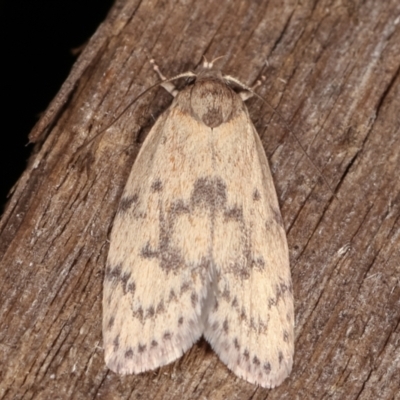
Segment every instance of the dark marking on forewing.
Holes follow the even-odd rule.
[[[117,266],[113,267],[110,265],[107,266],[106,271],[105,278],[112,283],[113,286],[116,286],[117,284],[121,284],[124,295],[126,295],[128,292],[132,294],[135,292],[136,286],[134,281],[130,281],[131,276],[131,272],[126,272],[122,273],[122,264],[118,264]]]
[[[221,295],[221,297],[229,303],[230,301],[230,294],[229,287],[227,286],[225,286],[223,291]]]
[[[141,251],[140,256],[147,259],[156,258],[158,258],[159,254],[159,251],[152,248],[149,242],[147,242],[144,247],[142,247]]]
[[[276,222],[276,224],[283,228],[284,228],[284,226],[281,214],[279,209],[274,208],[272,207],[271,209],[274,221]]]
[[[154,192],[161,192],[163,188],[162,181],[159,179],[157,179],[153,181],[151,185],[151,190]]]
[[[118,214],[122,214],[127,212],[132,206],[132,205],[137,203],[139,198],[138,194],[135,193],[134,195],[121,198],[118,209]]]
[[[119,335],[118,335],[114,338],[113,342],[114,352],[118,350],[119,348],[120,343],[119,342]]]
[[[283,338],[284,342],[288,343],[289,341],[289,334],[285,329],[283,333]]]
[[[119,282],[121,276],[122,268],[122,264],[118,264],[118,265],[114,267],[110,265],[107,266],[106,270],[105,277],[107,280],[112,282],[115,283]]]
[[[233,207],[232,209],[226,210],[224,214],[225,220],[233,220],[238,222],[244,225],[243,210],[241,207]]]
[[[142,307],[140,305],[139,308],[137,310],[133,310],[132,315],[133,317],[137,319],[141,322],[143,323],[144,321],[144,312]]]
[[[173,334],[168,331],[166,331],[163,336],[163,339],[166,340],[171,340],[172,336],[172,335]]]
[[[266,334],[268,327],[269,316],[268,314],[267,321],[268,322],[265,322],[261,320],[259,320],[258,326],[257,330],[260,335],[261,333]]]
[[[279,364],[281,364],[284,358],[283,354],[280,350],[279,352]]]
[[[165,310],[164,302],[162,299],[158,304],[156,308],[156,313],[157,315],[163,313]]]
[[[132,295],[134,294],[136,289],[136,285],[134,281],[133,281],[129,283],[127,287],[127,292],[131,293]]]
[[[271,370],[271,364],[269,362],[265,362],[267,363],[264,363],[263,368],[265,372],[267,375],[270,374]]]
[[[260,365],[260,361],[257,356],[254,356],[253,359],[253,365],[254,363],[257,367],[258,366]]]
[[[152,340],[151,343],[151,347],[153,348],[158,346],[158,342],[156,340]]]
[[[174,215],[165,215],[164,210],[160,209],[159,212],[159,229],[160,227],[158,242],[158,249],[151,246],[150,242],[147,242],[142,248],[140,254],[141,257],[149,259],[158,259],[158,265],[166,274],[175,272],[185,266],[185,261],[179,249],[171,244],[171,234],[174,228],[175,219]]]
[[[260,256],[255,260],[254,261],[255,265],[261,269],[263,269],[265,266],[265,261],[263,257],[264,256]]]
[[[132,348],[129,348],[125,353],[125,358],[130,359],[134,358],[133,357],[133,352]]]
[[[219,177],[204,177],[196,180],[194,186],[191,196],[191,204],[195,207],[204,207],[213,210],[223,209],[225,206],[227,200],[226,185],[224,181]]]
[[[229,331],[229,325],[227,319],[225,319],[223,323],[223,330],[227,335]]]
[[[232,306],[235,308],[238,307],[238,301],[236,296],[235,296],[232,302]]]
[[[138,353],[140,354],[145,352],[147,347],[146,345],[139,344],[138,347]]]
[[[197,304],[199,300],[198,295],[196,292],[192,292],[191,297],[191,303],[194,308]]]
[[[159,249],[152,248],[149,242],[141,249],[140,257],[151,259],[154,258],[160,259],[158,265],[167,273],[178,270],[184,266],[184,260],[180,253],[180,250],[170,245],[169,238],[165,235],[161,235]]]
[[[177,297],[174,290],[172,289],[171,289],[169,294],[169,298],[168,300],[169,302],[176,301],[177,299]]]
[[[131,276],[131,272],[124,272],[126,273],[122,274],[120,280],[124,294],[127,294],[128,290],[129,292],[129,287],[128,282]]]
[[[291,286],[285,283],[281,282],[281,283],[276,285],[275,287],[276,303],[278,303],[281,298],[284,297],[289,290],[289,286]]]
[[[190,213],[190,209],[188,205],[186,205],[184,201],[181,199],[179,199],[172,202],[170,207],[170,211],[169,211],[171,219],[175,219],[178,216],[182,214],[186,214]]]
[[[181,316],[178,320],[178,326],[181,326],[183,324],[184,318],[182,317]]]
[[[258,201],[262,198],[261,197],[259,190],[256,188],[253,193],[253,199],[254,201]]]
[[[107,325],[110,330],[112,328],[114,324],[115,318],[113,315],[109,320],[108,325]]]
[[[191,288],[191,283],[189,282],[183,282],[180,289],[180,293],[181,295],[186,292]]]
[[[270,309],[275,306],[276,306],[276,299],[271,297],[270,299],[269,297],[268,304],[268,308]]]
[[[151,318],[155,315],[155,311],[154,306],[150,306],[147,310],[146,315],[146,317]]]

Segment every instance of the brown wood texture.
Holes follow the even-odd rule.
[[[0,227],[0,399],[400,399],[400,87],[400,3],[396,1],[353,0],[187,1],[119,0],[85,48],[62,89],[30,136],[37,143],[28,167],[19,180],[2,217]],[[220,361],[203,339],[174,364],[137,376],[118,376],[106,369],[103,359],[101,328],[102,284],[110,229],[124,184],[141,143],[155,120],[172,100],[161,88],[142,96],[116,123],[113,119],[142,91],[158,81],[148,60],[151,54],[168,77],[198,66],[204,54],[209,60],[224,55],[218,62],[224,72],[251,86],[262,74],[267,78],[257,90],[279,113],[280,117],[257,97],[248,102],[249,111],[263,142],[271,166],[289,242],[296,311],[296,349],[293,373],[278,389],[260,389],[234,376]],[[285,125],[289,125],[336,194],[335,198]],[[97,132],[112,123],[110,129],[90,142]]]

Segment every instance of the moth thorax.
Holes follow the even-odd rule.
[[[192,111],[196,118],[201,121],[206,125],[212,128],[217,127],[231,118],[233,109],[235,92],[222,81],[215,79],[201,79],[196,81],[191,91],[191,105]]]

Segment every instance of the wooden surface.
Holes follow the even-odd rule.
[[[80,56],[70,76],[30,137],[37,143],[28,167],[18,182],[0,223],[0,399],[371,399],[400,399],[400,71],[400,4],[397,0],[277,1],[184,1],[120,0],[116,4]],[[258,98],[248,101],[248,108],[263,142],[274,177],[289,242],[296,312],[296,349],[293,373],[278,389],[260,389],[230,374],[203,339],[174,364],[137,376],[120,377],[107,370],[103,361],[101,326],[102,283],[110,229],[122,189],[136,155],[154,120],[172,100],[162,89],[153,90],[139,100],[103,134],[77,150],[106,126],[143,90],[158,81],[147,59],[154,57],[167,77],[196,67],[205,55],[209,59],[224,55],[218,62],[224,72],[251,86],[263,74],[267,78],[257,92],[279,111],[281,118]],[[334,196],[284,124],[288,124],[335,192]]]

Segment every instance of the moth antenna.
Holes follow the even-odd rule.
[[[77,150],[78,154],[83,148],[91,143],[95,140],[109,128],[118,121],[133,104],[151,90],[162,85],[172,81],[178,79],[185,77],[195,77],[196,75],[190,71],[183,73],[177,75],[171,78],[167,79],[162,75],[157,66],[153,66],[153,67],[159,75],[161,79],[165,79],[164,80],[153,85],[146,89],[130,102],[128,104],[117,116],[112,122],[95,134],[96,135],[81,145]]]

